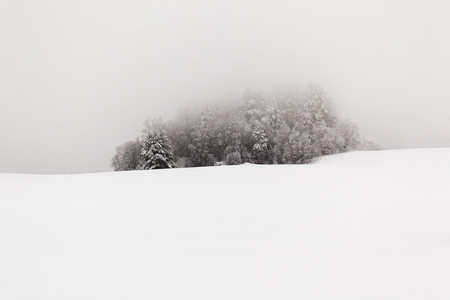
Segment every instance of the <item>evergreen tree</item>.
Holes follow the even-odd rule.
[[[174,168],[174,159],[171,146],[170,147],[169,141],[162,126],[158,126],[158,122],[154,122],[152,127],[149,128],[144,141],[144,146],[142,150],[141,154],[143,158],[144,162],[142,169],[153,169]]]

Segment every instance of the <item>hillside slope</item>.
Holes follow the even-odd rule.
[[[323,158],[313,165],[273,166],[244,165],[203,168],[51,176],[8,174],[0,174],[0,299],[231,299],[450,299],[450,148],[347,153]]]

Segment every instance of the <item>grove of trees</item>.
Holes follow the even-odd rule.
[[[217,163],[232,165],[249,162],[259,164],[298,164],[311,163],[316,157],[354,150],[374,150],[376,146],[362,137],[356,125],[349,121],[339,119],[326,94],[320,87],[310,84],[302,91],[284,91],[271,96],[266,96],[260,91],[246,90],[239,101],[212,105],[196,111],[186,108],[180,111],[174,121],[164,122],[160,119],[150,119],[145,122],[141,140],[137,139],[117,147],[111,165],[116,171],[123,170],[150,169],[180,167],[212,166]]]

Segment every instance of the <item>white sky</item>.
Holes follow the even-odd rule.
[[[356,122],[364,135],[385,148],[434,147],[450,147],[450,1],[193,1],[122,1],[110,0],[22,1],[2,0],[0,14],[0,172],[43,173],[61,173],[107,171],[116,146],[139,135],[144,121],[148,116],[170,118],[183,105],[212,97],[239,96],[246,87],[265,90],[280,86],[304,86],[310,82],[318,83],[327,91],[341,115]]]

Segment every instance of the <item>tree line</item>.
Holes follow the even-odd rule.
[[[303,164],[312,162],[317,157],[354,150],[374,150],[379,148],[364,138],[355,124],[347,120],[340,120],[323,89],[311,84],[301,91],[285,91],[269,96],[265,95],[260,91],[246,90],[239,100],[207,106],[195,111],[186,108],[180,111],[174,121],[164,122],[160,119],[149,119],[145,121],[142,136],[117,147],[111,165],[116,171],[181,167],[213,166],[219,164],[233,165],[245,163],[268,164]]]

